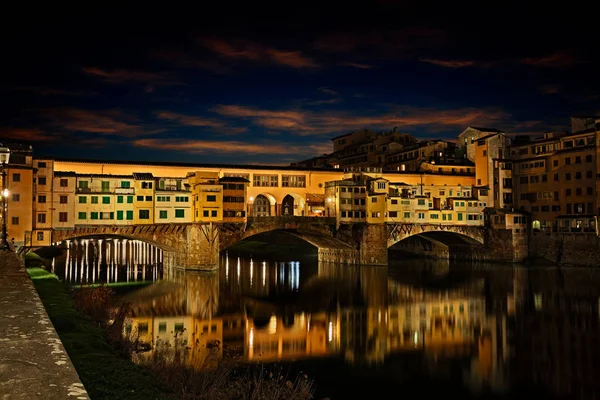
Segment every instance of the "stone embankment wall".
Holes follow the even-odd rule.
[[[600,239],[594,233],[586,234],[566,234],[537,232],[532,234],[529,243],[529,260],[544,259],[557,264],[584,266],[600,266]]]

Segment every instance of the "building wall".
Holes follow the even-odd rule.
[[[37,159],[33,161],[34,171],[34,187],[35,199],[33,203],[33,223],[32,246],[48,246],[51,242],[51,232],[55,221],[53,220],[55,208],[53,202],[53,160]]]
[[[571,232],[578,231],[595,231],[592,221],[597,212],[597,181],[596,150],[594,146],[597,137],[594,132],[570,135],[527,143],[513,148],[512,153],[515,158],[513,169],[519,181],[515,180],[515,201],[518,208],[532,213],[531,219],[534,230]]]
[[[9,192],[7,207],[7,233],[9,240],[15,238],[15,245],[20,246],[31,243],[32,238],[31,236],[33,225],[33,170],[31,165],[19,165],[9,164],[7,167],[7,188]]]
[[[76,178],[74,174],[72,176],[60,175],[54,177],[52,186],[53,186],[52,202],[54,210],[53,211],[53,229],[72,229],[76,222],[75,206],[76,198],[75,194],[76,188]],[[66,214],[66,221],[64,217]]]

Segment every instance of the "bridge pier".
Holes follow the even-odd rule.
[[[388,266],[387,227],[383,224],[363,224],[359,245],[359,252],[360,256],[359,263],[362,265],[381,265]]]

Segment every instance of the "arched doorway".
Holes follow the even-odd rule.
[[[282,202],[282,216],[293,216],[294,214],[294,197],[288,194],[284,198]]]
[[[260,217],[261,216],[270,216],[271,204],[268,198],[265,196],[261,194],[256,197],[253,204],[254,216]]]

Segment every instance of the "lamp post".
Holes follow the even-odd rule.
[[[7,199],[8,195],[7,182],[6,184],[7,178],[6,165],[8,164],[10,156],[10,149],[6,147],[0,147],[0,161],[2,181],[2,247],[6,249],[10,249],[8,244],[7,225]]]

